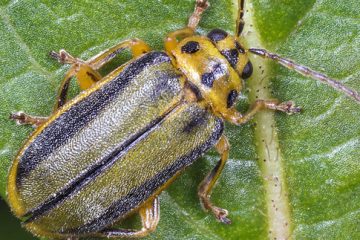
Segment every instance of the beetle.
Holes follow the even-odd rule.
[[[248,121],[257,112],[263,109],[279,110],[290,114],[300,112],[291,101],[279,103],[275,100],[258,100],[247,114],[241,115],[234,107],[237,97],[243,86],[242,80],[251,76],[252,66],[247,56],[248,52],[272,59],[303,74],[324,80],[336,87],[340,86],[349,95],[358,100],[358,94],[327,77],[279,56],[261,49],[246,49],[237,41],[243,29],[243,0],[241,4],[236,34],[232,36],[217,28],[205,36],[198,36],[194,34],[202,13],[208,6],[208,1],[198,0],[187,27],[169,34],[165,41],[165,52],[152,52],[145,42],[137,39],[127,40],[86,61],[75,58],[62,49],[59,53],[52,52],[51,56],[64,63],[72,65],[61,86],[54,113],[49,117],[36,117],[21,113],[12,114],[11,118],[22,124],[34,124],[37,129],[19,152],[10,170],[8,184],[8,198],[14,214],[24,220],[24,226],[36,235],[57,238],[85,236],[128,237],[142,237],[154,230],[159,220],[159,207],[158,194],[173,181],[180,171],[189,165],[214,145],[221,156],[220,161],[199,186],[200,201],[220,222],[230,223],[226,210],[213,205],[209,195],[227,160],[229,149],[228,141],[222,133],[224,120],[240,125]],[[126,48],[130,48],[134,58],[103,78],[97,70]],[[144,227],[140,230],[111,229],[111,225],[135,211],[139,212]],[[79,84],[84,91],[70,101],[65,102],[70,79],[74,76],[78,78]],[[138,124],[131,124],[135,118]]]

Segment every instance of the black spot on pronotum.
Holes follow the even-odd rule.
[[[208,33],[207,37],[213,42],[217,42],[222,40],[226,38],[228,36],[227,32],[223,31],[225,30],[217,29],[212,30],[210,33]]]
[[[228,108],[232,107],[236,100],[238,96],[238,92],[235,90],[231,90],[228,95],[227,100],[227,108]]]
[[[225,50],[221,51],[221,53],[227,60],[233,68],[236,68],[236,65],[238,61],[238,57],[239,53],[237,49],[232,49],[228,50]]]
[[[200,48],[200,46],[198,42],[194,41],[190,41],[188,42],[184,45],[181,47],[181,51],[182,53],[186,53],[191,54],[197,52]]]
[[[248,61],[248,62],[245,66],[243,70],[242,75],[241,74],[242,79],[246,79],[250,77],[252,75],[253,71],[253,67],[250,61]]]

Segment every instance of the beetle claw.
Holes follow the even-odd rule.
[[[9,119],[13,120],[15,121],[17,125],[21,125],[25,124],[25,113],[20,111],[21,112],[12,113],[10,114]]]
[[[214,206],[213,211],[217,219],[222,223],[227,224],[231,224],[231,221],[228,217],[227,219],[228,211],[226,209],[218,208],[219,207],[215,207]]]
[[[54,51],[50,51],[49,54],[49,56],[56,60],[60,63],[63,64],[74,64],[82,60],[75,58],[72,56],[67,52],[63,49],[61,49],[58,53]]]

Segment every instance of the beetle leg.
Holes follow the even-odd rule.
[[[130,39],[122,42],[100,53],[86,61],[76,58],[72,56],[63,49],[59,51],[59,53],[53,52],[55,51],[50,52],[50,56],[56,59],[63,64],[70,64],[72,65],[70,69],[67,73],[62,82],[58,95],[55,107],[55,111],[65,104],[68,90],[72,77],[76,76],[80,87],[82,90],[90,88],[94,83],[102,79],[101,74],[97,71],[105,64],[111,60],[117,55],[121,52],[126,49],[130,49],[134,58],[150,51],[150,47],[144,42],[138,39]]]
[[[218,142],[215,147],[218,152],[221,156],[221,157],[216,166],[212,170],[199,185],[198,194],[202,205],[206,210],[210,210],[220,222],[228,224],[232,222],[227,218],[228,212],[226,209],[223,209],[213,205],[210,200],[210,195],[213,187],[220,175],[223,169],[228,158],[229,150],[229,144],[227,138],[223,135]]]
[[[89,66],[96,70],[100,68],[105,64],[111,60],[124,50],[126,49],[130,49],[133,57],[137,57],[146,53],[152,50],[151,49],[144,41],[134,38],[136,39],[132,39],[126,40],[100,53],[85,62],[89,65]]]
[[[63,49],[58,53],[54,52],[55,51],[50,52],[50,56],[58,61],[63,64],[71,64],[71,67],[65,76],[61,84],[58,94],[54,110],[55,111],[64,105],[66,102],[67,95],[71,79],[76,76],[81,89],[86,89],[102,78],[100,74],[85,62],[83,60],[76,58],[72,56]]]
[[[185,28],[177,30],[168,34],[165,39],[164,44],[165,49],[167,53],[171,56],[172,55],[171,51],[175,49],[178,44],[179,40],[180,39],[181,39],[194,35],[194,29],[187,27],[185,27]]]
[[[210,5],[207,0],[196,0],[196,4],[194,10],[192,14],[189,18],[187,27],[178,30],[170,33],[167,35],[164,43],[165,49],[168,54],[171,55],[171,51],[176,48],[177,45],[179,40],[193,35],[201,18],[202,13],[207,9]]]
[[[244,14],[244,6],[245,0],[239,0],[238,3],[239,7],[238,14],[236,22],[236,35],[234,35],[238,38],[241,34],[244,28],[245,22],[243,18]]]
[[[197,26],[200,21],[202,13],[210,6],[209,2],[206,0],[196,0],[196,4],[194,10],[194,11],[190,17],[189,18],[188,24],[187,26],[192,29],[195,30]]]
[[[160,218],[160,206],[158,198],[154,198],[151,202],[146,203],[139,211],[142,223],[142,229],[140,230],[119,229],[109,230],[105,230],[96,235],[101,237],[114,238],[135,238],[147,236],[147,235],[155,230]]]
[[[289,114],[299,113],[301,110],[301,108],[294,105],[294,102],[290,101],[279,103],[279,101],[277,100],[257,100],[244,115],[241,114],[233,108],[229,109],[227,112],[221,113],[224,118],[224,119],[237,125],[239,125],[243,124],[247,122],[259,111],[267,109],[281,111],[286,113]]]
[[[18,124],[20,125],[29,124],[35,126],[33,127],[37,127],[39,126],[48,120],[48,117],[31,116],[31,115],[26,114],[23,112],[17,112],[15,113],[11,113],[9,118],[13,120]]]

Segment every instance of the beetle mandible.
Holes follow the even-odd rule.
[[[228,211],[214,205],[210,199],[210,194],[228,158],[229,144],[223,133],[223,121],[239,125],[247,122],[259,111],[266,109],[281,111],[290,114],[301,111],[292,101],[280,102],[273,100],[257,100],[246,114],[241,114],[234,107],[239,93],[244,88],[243,81],[252,75],[252,65],[248,58],[248,53],[256,54],[276,61],[303,74],[325,82],[360,102],[359,94],[322,74],[262,49],[246,49],[238,41],[243,29],[244,1],[239,1],[240,8],[235,36],[218,29],[212,30],[206,37],[194,34],[201,16],[209,5],[207,0],[197,0],[194,11],[189,18],[187,27],[168,34],[165,40],[165,52],[153,52],[146,43],[138,39],[126,40],[86,61],[73,57],[63,49],[50,55],[60,62],[72,65],[61,85],[54,112],[50,117],[36,117],[21,112],[12,114],[11,118],[22,124],[31,124],[38,127],[19,152],[10,170],[8,181],[8,200],[15,215],[24,220],[24,226],[35,235],[56,238],[94,236],[115,238],[122,237],[142,237],[155,230],[160,216],[158,194],[170,184],[180,172],[213,146],[220,155],[220,160],[200,184],[198,192],[201,204],[222,223],[229,224]],[[101,76],[98,70],[125,49],[130,49],[134,58],[106,76]],[[111,225],[135,211],[139,212],[142,223],[142,230],[112,229]],[[75,76],[84,91],[70,101],[65,101],[70,81]],[[158,142],[163,143],[156,150],[150,147]],[[137,120],[136,126],[131,122]]]

